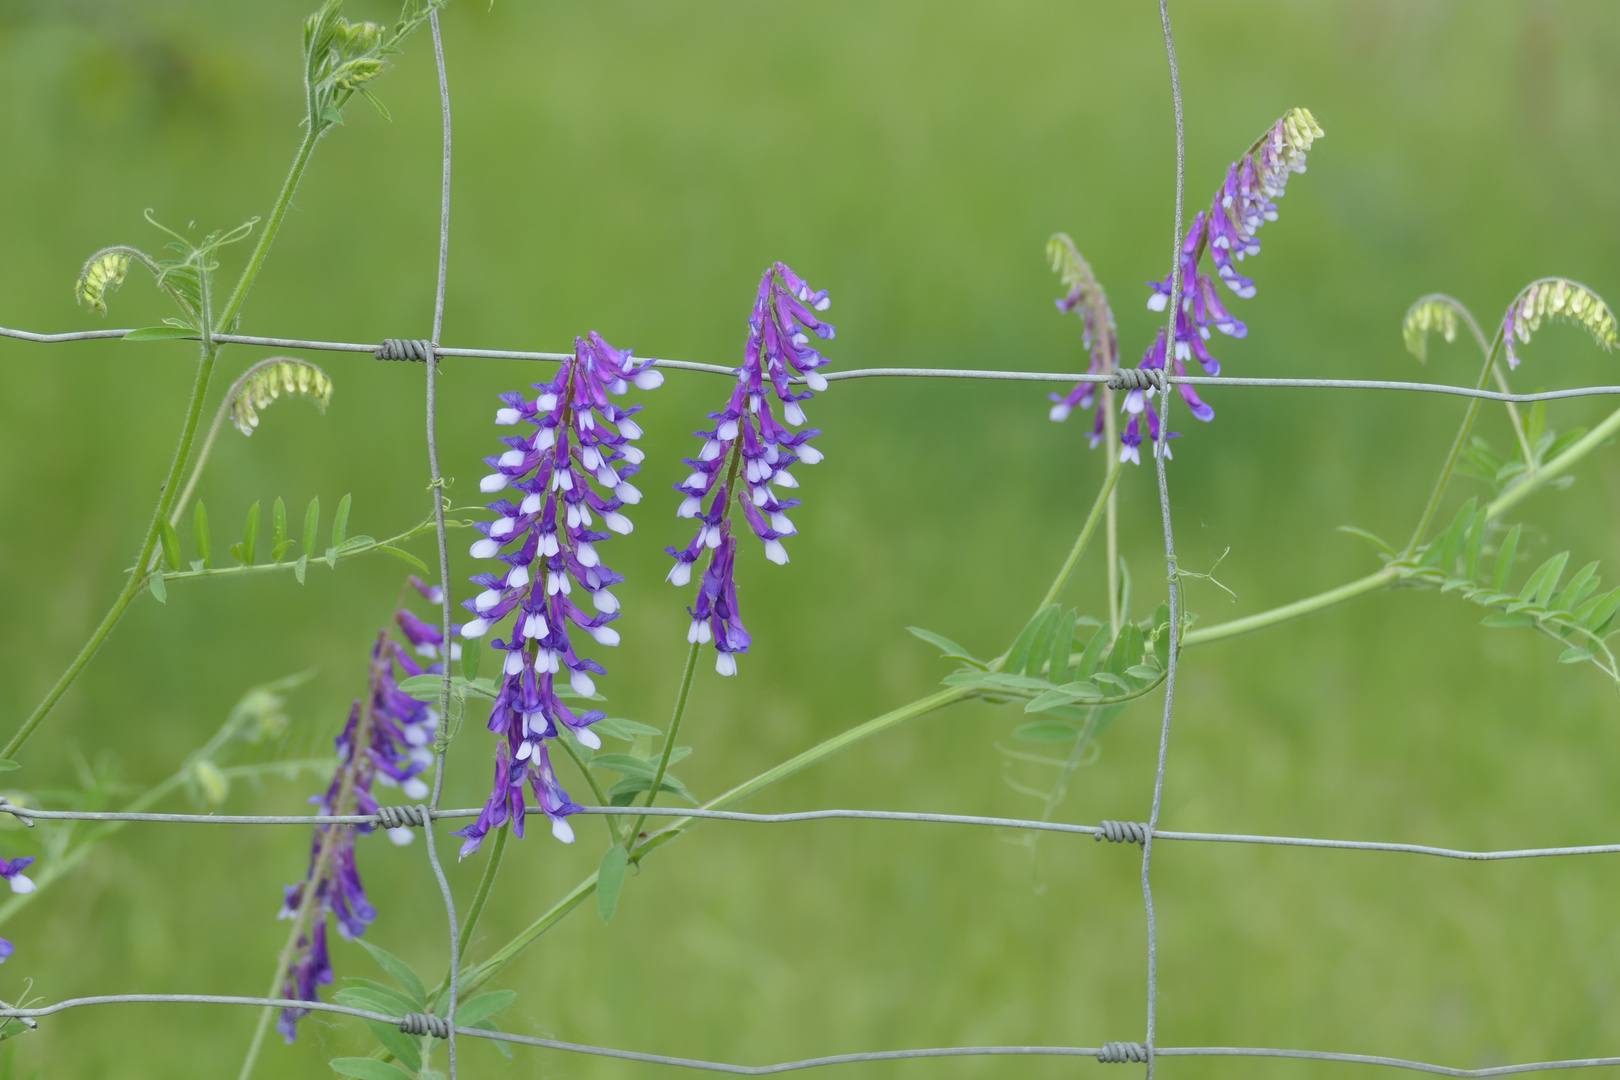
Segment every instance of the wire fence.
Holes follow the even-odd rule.
[[[825,809],[769,814],[700,808],[586,806],[583,815],[671,818],[670,831],[704,820],[759,824],[852,820],[986,827],[1068,834],[1142,848],[1142,885],[1147,921],[1148,994],[1145,1041],[1110,1041],[1101,1046],[983,1046],[904,1049],[840,1054],[755,1066],[653,1054],[455,1025],[454,1018],[460,963],[454,899],[437,855],[433,822],[477,817],[482,808],[439,809],[446,749],[440,745],[431,802],[411,807],[387,807],[372,815],[227,815],[43,810],[0,800],[0,809],[31,829],[38,820],[285,826],[354,825],[423,827],[430,866],[442,895],[449,924],[451,979],[445,1015],[392,1015],[316,1000],[205,994],[129,994],[76,997],[28,1009],[0,1003],[0,1018],[16,1018],[32,1028],[38,1019],[76,1008],[118,1004],[219,1005],[316,1011],[390,1024],[408,1033],[446,1040],[450,1080],[457,1078],[456,1037],[477,1038],[619,1060],[739,1075],[768,1075],[843,1064],[959,1057],[1086,1057],[1105,1063],[1143,1063],[1151,1080],[1156,1058],[1270,1058],[1376,1065],[1450,1077],[1485,1077],[1620,1064],[1620,1057],[1565,1059],[1470,1069],[1377,1055],[1266,1047],[1165,1047],[1157,1045],[1157,932],[1151,883],[1153,847],[1157,841],[1236,844],[1397,853],[1476,861],[1620,854],[1620,843],[1476,851],[1412,843],[1168,830],[1159,827],[1177,675],[1179,620],[1178,574],[1166,470],[1166,454],[1155,454],[1169,587],[1170,633],[1164,709],[1149,821],[1105,821],[1088,826],[1019,818],[860,809]],[[438,358],[497,359],[561,362],[569,353],[439,346],[447,279],[452,145],[450,100],[438,16],[430,17],[443,117],[443,172],[439,258],[432,338],[425,342],[355,343],[229,334],[212,335],[217,343],[269,348],[373,354],[379,358],[425,360],[427,432],[441,579],[450,581],[435,428],[435,379]],[[1128,373],[1161,395],[1161,431],[1166,431],[1172,385],[1421,392],[1517,404],[1620,394],[1620,385],[1588,386],[1532,393],[1499,392],[1476,387],[1388,380],[1174,376],[1159,371]],[[824,373],[828,382],[873,378],[959,379],[1045,383],[1117,382],[1119,375],[986,369],[880,367]],[[1159,2],[1175,107],[1177,179],[1175,253],[1180,251],[1184,155],[1181,96],[1171,27],[1165,0]],[[128,328],[43,334],[0,326],[0,337],[45,344],[124,338]],[[654,367],[736,377],[736,367],[656,358]],[[442,603],[444,640],[450,640],[450,590],[446,586]],[[1172,274],[1171,312],[1176,311],[1181,275]],[[447,665],[440,705],[445,705],[451,691]]]

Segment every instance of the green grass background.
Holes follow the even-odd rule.
[[[837,364],[1079,369],[1077,323],[1057,315],[1042,245],[1053,230],[1070,231],[1112,292],[1127,356],[1151,336],[1141,281],[1165,272],[1173,166],[1169,97],[1154,5],[1039,1],[458,3],[445,18],[457,147],[446,343],[555,350],[592,327],[642,355],[735,363],[760,270],[782,258],[835,298]],[[1602,2],[1182,2],[1174,5],[1187,110],[1189,208],[1215,189],[1228,161],[1289,106],[1309,105],[1328,131],[1263,235],[1247,341],[1218,341],[1229,374],[1472,379],[1470,349],[1436,347],[1425,372],[1400,347],[1401,315],[1418,294],[1451,291],[1491,321],[1524,281],[1561,273],[1619,295],[1617,12]],[[786,827],[703,826],[630,879],[613,925],[582,908],[505,973],[509,1031],[746,1063],[867,1049],[974,1043],[1095,1044],[1142,1037],[1146,950],[1135,850],[1048,837],[1035,860],[991,831],[820,822]],[[850,725],[929,692],[949,668],[903,629],[921,624],[991,654],[1011,640],[1070,545],[1102,472],[1077,423],[1048,424],[1040,387],[911,381],[838,383],[810,409],[828,460],[807,471],[787,568],[744,550],[741,601],[756,643],[735,681],[701,671],[683,739],[697,748],[681,775],[707,797]],[[1454,597],[1385,594],[1301,623],[1185,654],[1166,794],[1166,826],[1498,847],[1615,840],[1620,716],[1613,687],[1526,632],[1489,631]],[[1311,1047],[1475,1065],[1620,1052],[1619,872],[1607,858],[1469,866],[1400,856],[1164,844],[1154,869],[1161,930],[1161,1044]],[[103,324],[70,296],[81,259],[106,242],[159,245],[140,212],[213,229],[266,211],[297,141],[299,3],[16,1],[0,6],[0,323],[38,330],[150,324],[166,312],[134,274]],[[195,354],[187,343],[0,344],[0,715],[9,730],[45,692],[119,589],[172,450]],[[1171,491],[1184,567],[1218,572],[1237,600],[1195,581],[1189,602],[1207,625],[1365,574],[1374,557],[1340,522],[1405,537],[1464,406],[1436,396],[1214,389],[1212,426],[1180,416]],[[166,607],[143,597],[25,754],[16,787],[73,784],[72,755],[111,762],[132,791],[166,777],[250,686],[306,668],[285,753],[324,752],[363,681],[367,646],[399,591],[400,564],[378,558],[310,576],[171,587]],[[303,830],[131,827],[2,928],[19,948],[0,976],[6,1000],[118,991],[262,993],[286,928],[273,914],[308,853]],[[393,123],[357,103],[319,152],[246,311],[243,332],[362,341],[427,334],[434,276],[440,128],[425,35],[378,86]],[[324,418],[300,402],[273,405],[251,441],[227,429],[201,488],[221,542],[253,501],[355,498],[350,532],[397,532],[427,511],[420,369],[322,353],[337,394]],[[713,377],[675,374],[648,402],[646,500],[608,560],[626,574],[622,647],[605,657],[614,712],[664,724],[678,680],[687,597],[662,582],[689,433],[725,391]],[[972,704],[908,725],[765,792],[749,810],[858,806],[1018,816],[1032,809],[1000,776],[1015,710]],[[116,1007],[58,1015],[18,1045],[18,1064],[50,1078],[233,1076],[255,1018],[249,1010]],[[443,918],[421,851],[368,841],[361,866],[380,915],[369,937],[435,973],[443,966]],[[474,951],[493,949],[595,867],[605,832],[585,819],[572,849],[537,833],[511,850]],[[450,362],[441,381],[440,446],[458,500],[473,501],[498,394],[549,370],[517,361]],[[1576,563],[1620,555],[1613,451],[1582,465],[1575,488],[1525,503],[1533,559],[1573,546]],[[1078,822],[1146,816],[1158,733],[1156,698],[1127,712],[1061,812]],[[1523,389],[1618,381],[1581,331],[1554,327],[1524,351]],[[1123,545],[1148,611],[1163,588],[1152,473],[1133,469],[1122,484]],[[364,1031],[312,1016],[295,1048],[269,1045],[258,1076],[321,1076],[328,1056],[365,1051]],[[514,1066],[474,1044],[464,1076],[641,1077],[660,1069],[520,1049]],[[1084,1061],[987,1059],[848,1067],[844,1077],[1072,1076]],[[1174,1060],[1165,1077],[1371,1076],[1356,1066]],[[481,802],[489,779],[489,736],[472,724],[451,753],[447,803]],[[230,811],[301,812],[308,782],[237,789]],[[1089,555],[1070,598],[1099,611],[1101,560]],[[1555,406],[1558,428],[1594,422],[1606,404]],[[484,865],[480,856],[449,871],[464,906]],[[376,974],[359,947],[338,943],[339,974]],[[216,396],[260,352],[226,351]],[[354,2],[350,15],[391,19],[389,5]],[[1502,446],[1506,419],[1492,410],[1483,429]],[[457,540],[455,581],[473,570]]]

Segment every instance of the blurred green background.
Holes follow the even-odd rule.
[[[592,327],[642,355],[735,363],[759,272],[779,258],[834,295],[837,364],[1080,369],[1078,325],[1054,312],[1045,238],[1069,230],[1112,293],[1128,358],[1150,337],[1142,280],[1164,274],[1172,180],[1170,106],[1154,5],[1044,1],[509,3],[454,5],[445,20],[457,148],[446,344],[555,350]],[[1263,235],[1247,341],[1218,341],[1228,374],[1472,379],[1471,349],[1435,347],[1426,373],[1400,347],[1401,315],[1418,294],[1447,290],[1491,321],[1526,280],[1561,273],[1617,295],[1620,10],[1603,2],[1181,2],[1174,7],[1187,105],[1189,202],[1196,208],[1240,151],[1290,105],[1309,105],[1328,131]],[[1035,856],[987,830],[818,822],[785,827],[703,826],[629,880],[614,924],[580,909],[497,982],[521,992],[506,1029],[657,1052],[751,1062],[868,1049],[974,1043],[1090,1044],[1142,1037],[1145,958],[1136,851],[1048,837]],[[735,681],[701,670],[683,739],[697,748],[681,775],[705,798],[850,725],[929,692],[950,668],[903,629],[920,624],[994,654],[1027,617],[1072,541],[1102,471],[1078,424],[1049,424],[1041,387],[877,380],[834,385],[810,410],[828,460],[808,471],[788,567],[745,550],[740,587],[755,646]],[[1166,827],[1503,847],[1616,840],[1620,715],[1613,687],[1527,632],[1482,630],[1472,605],[1421,592],[1378,596],[1279,630],[1185,653],[1164,812]],[[1620,870],[1607,858],[1470,866],[1400,856],[1164,844],[1154,869],[1161,930],[1161,1044],[1304,1046],[1469,1065],[1619,1053]],[[84,255],[106,243],[160,244],[140,213],[214,229],[266,211],[298,139],[300,4],[9,0],[0,7],[0,324],[42,330],[150,324],[168,312],[133,273],[102,324],[69,289]],[[188,343],[34,345],[0,341],[0,727],[11,730],[48,688],[118,591],[171,453],[195,356]],[[171,586],[166,607],[143,597],[7,779],[29,790],[75,785],[74,757],[107,763],[132,793],[169,776],[250,686],[313,668],[290,702],[286,756],[327,753],[399,589],[402,566],[379,557],[310,576]],[[1237,599],[1194,581],[1188,600],[1206,625],[1340,583],[1377,565],[1341,522],[1404,538],[1464,407],[1457,399],[1364,393],[1210,390],[1216,423],[1180,422],[1171,487],[1183,566],[1218,571]],[[128,828],[2,927],[19,949],[0,974],[6,1000],[126,991],[263,993],[286,928],[273,915],[308,854],[302,829]],[[436,239],[439,119],[425,33],[378,86],[392,124],[359,103],[321,148],[246,312],[243,332],[364,341],[428,333]],[[355,498],[350,531],[390,535],[427,512],[420,369],[319,353],[337,388],[324,418],[300,401],[273,405],[251,441],[226,428],[202,487],[220,546],[253,501]],[[608,560],[625,573],[623,639],[601,684],[618,714],[665,724],[678,679],[687,596],[662,583],[689,434],[725,391],[713,377],[675,374],[648,402],[646,500]],[[853,806],[1022,816],[1036,807],[1004,783],[999,752],[1021,715],[975,703],[894,730],[761,795],[749,810]],[[18,1043],[18,1063],[50,1077],[234,1076],[255,1018],[247,1009],[128,1007],[69,1012]],[[510,853],[473,955],[504,942],[595,866],[606,834],[585,819],[572,849],[536,833]],[[443,919],[421,850],[363,841],[362,871],[381,914],[369,938],[438,973]],[[1526,503],[1531,559],[1573,546],[1576,562],[1620,557],[1620,477],[1609,454],[1585,463],[1574,489]],[[497,392],[534,382],[549,366],[450,361],[441,382],[440,447],[459,502],[473,502]],[[1158,730],[1153,698],[1127,712],[1060,812],[1067,821],[1146,817]],[[1123,541],[1145,615],[1163,590],[1152,473],[1133,469],[1122,483]],[[1522,389],[1617,381],[1581,330],[1554,327],[1525,350]],[[326,1076],[325,1058],[366,1050],[369,1034],[315,1015],[295,1047],[268,1046],[258,1076]],[[514,1065],[474,1044],[463,1075],[641,1077],[660,1069],[520,1049]],[[840,1076],[1066,1076],[1102,1067],[1058,1060],[984,1059],[849,1067]],[[1165,1077],[1359,1075],[1368,1069],[1283,1062],[1165,1060]],[[452,751],[447,804],[480,803],[489,785],[490,738],[473,724]],[[237,786],[229,811],[301,812],[314,782]],[[1070,598],[1101,611],[1095,552]],[[1557,405],[1553,425],[1591,424],[1606,404]],[[358,946],[337,943],[338,974],[376,974]],[[450,871],[464,906],[483,867],[482,855]],[[226,351],[216,397],[260,351]],[[349,15],[391,20],[391,5],[354,2]],[[1489,411],[1482,430],[1504,446],[1506,419]]]

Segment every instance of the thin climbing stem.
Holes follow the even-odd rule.
[[[1111,500],[1123,463],[1116,459],[1111,465],[1080,532],[1069,554],[1037,609],[1039,611],[1056,602],[1076,568]]]
[[[649,806],[653,805],[661,788],[687,707],[701,646],[700,642],[695,641],[690,644],[672,717],[660,758],[644,805]],[[627,843],[632,845],[646,823],[646,815],[641,815],[627,836]]]
[[[1479,411],[1482,399],[1471,398],[1456,436],[1425,507],[1402,555],[1408,558],[1421,543],[1442,501],[1454,468],[1466,444]],[[1490,379],[1503,338],[1499,329],[1487,353],[1475,389],[1483,390]]]

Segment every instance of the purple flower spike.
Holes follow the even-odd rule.
[[[794,464],[817,464],[824,456],[808,442],[821,432],[813,428],[792,432],[777,419],[776,408],[787,425],[798,427],[806,423],[801,404],[828,386],[819,369],[831,362],[812,346],[812,337],[831,341],[836,328],[819,316],[831,306],[826,290],[814,291],[784,263],[776,262],[764,273],[751,314],[743,364],[736,369],[737,383],[723,411],[708,414],[715,428],[694,433],[705,441],[697,457],[684,460],[694,472],[674,488],[684,496],[676,516],[700,521],[698,532],[686,548],[666,548],[675,561],[667,580],[680,587],[690,583],[693,568],[706,548],[713,553],[704,575],[687,640],[696,643],[714,642],[717,650],[716,668],[723,676],[737,673],[735,653],[747,652],[752,639],[743,627],[737,605],[734,575],[736,541],[730,526],[734,493],[750,531],[763,543],[767,559],[781,565],[789,560],[783,540],[798,531],[785,512],[799,505],[799,499],[780,496],[775,488],[796,489],[799,483],[789,470]],[[801,380],[806,390],[794,391],[795,379]]]
[[[371,652],[368,698],[353,702],[345,727],[335,741],[339,765],[325,794],[310,799],[322,816],[376,813],[379,805],[373,786],[398,787],[410,801],[425,799],[430,791],[421,775],[434,765],[433,743],[440,718],[434,710],[399,689],[399,678],[423,674],[443,674],[442,662],[422,667],[386,627],[379,634]],[[319,1001],[318,988],[333,982],[326,935],[328,921],[335,921],[340,935],[349,940],[363,935],[377,914],[367,896],[356,865],[355,835],[373,831],[371,825],[317,825],[314,834],[306,879],[285,889],[279,918],[304,920],[283,990],[284,998]],[[442,650],[442,635],[407,611],[399,611],[394,622],[417,652],[437,658]],[[296,1039],[297,1023],[309,1010],[289,1008],[282,1012],[277,1027],[289,1043]],[[414,833],[409,827],[388,831],[395,844],[411,843]]]
[[[1261,251],[1257,231],[1267,222],[1277,220],[1276,200],[1283,196],[1289,174],[1305,171],[1306,153],[1323,132],[1308,109],[1295,108],[1283,116],[1228,172],[1209,209],[1198,211],[1189,227],[1178,261],[1182,309],[1175,313],[1173,347],[1167,349],[1163,330],[1141,365],[1150,368],[1170,368],[1176,376],[1187,376],[1187,362],[1197,360],[1204,375],[1219,376],[1222,367],[1207,345],[1215,331],[1236,339],[1247,336],[1247,327],[1227,310],[1216,289],[1216,277],[1241,299],[1255,296],[1255,282],[1239,273],[1237,264]],[[1062,272],[1071,294],[1058,302],[1059,310],[1088,312],[1087,300],[1102,293],[1067,237],[1055,238],[1049,246],[1054,268]],[[1121,437],[1123,460],[1140,463],[1139,447],[1143,437],[1138,417],[1146,403],[1140,390],[1126,396],[1125,409],[1132,417]],[[1051,419],[1064,420],[1077,408],[1090,408],[1095,401],[1094,384],[1079,384],[1065,397],[1052,394]],[[1177,388],[1196,420],[1211,421],[1216,413],[1190,386],[1178,383]],[[1165,312],[1171,299],[1172,277],[1151,282],[1147,307],[1154,312]],[[1092,373],[1101,372],[1094,343],[1104,339],[1093,315],[1086,313],[1085,342],[1093,350]],[[1103,423],[1099,417],[1089,438],[1094,449],[1103,439]],[[1198,269],[1206,251],[1216,271],[1213,276]],[[1157,430],[1157,414],[1146,405],[1149,428]],[[1090,306],[1106,312],[1106,300]]]
[[[476,617],[461,628],[463,638],[480,638],[512,616],[511,640],[492,639],[491,647],[504,655],[500,685],[487,727],[499,736],[495,785],[483,814],[463,831],[462,858],[476,851],[489,830],[511,820],[515,834],[522,837],[525,806],[522,788],[528,782],[557,839],[570,843],[574,836],[564,817],[579,810],[557,783],[543,742],[569,730],[581,744],[594,749],[602,745],[589,726],[606,715],[597,709],[577,714],[562,701],[556,679],[565,672],[570,694],[589,699],[596,693],[593,676],[605,673],[603,665],[578,655],[570,625],[604,647],[619,644],[619,633],[609,625],[619,616],[619,602],[609,588],[625,579],[602,563],[595,545],[633,529],[622,508],[639,502],[642,494],[630,483],[645,455],[632,444],[643,432],[632,418],[643,406],[624,408],[609,400],[634,386],[650,390],[662,384],[662,374],[593,333],[577,340],[575,355],[561,363],[555,380],[532,387],[539,393],[532,401],[517,392],[502,394],[497,425],[533,425],[534,433],[503,438],[507,452],[485,460],[496,470],[480,483],[487,494],[509,489],[516,494],[489,504],[497,519],[477,526],[485,537],[472,545],[473,557],[499,560],[499,570],[472,578],[484,590],[463,605]],[[589,595],[595,614],[587,614],[575,600]],[[608,531],[596,530],[597,516]]]

